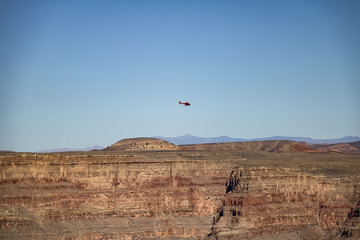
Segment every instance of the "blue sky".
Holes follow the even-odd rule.
[[[360,137],[360,14],[360,2],[355,0],[297,1],[186,1],[136,1],[38,1],[1,0],[0,8],[0,149],[19,151],[36,151],[44,149],[64,147],[88,147],[96,144],[105,147],[123,138],[147,136],[173,137],[189,133],[203,137],[226,135],[232,137],[246,138],[265,137],[276,135],[321,138],[333,138],[351,135]],[[192,102],[188,108],[178,104],[179,100]]]

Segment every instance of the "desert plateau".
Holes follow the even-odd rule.
[[[222,143],[186,145],[176,145],[154,138],[123,139],[103,150],[83,152],[35,153],[0,152],[0,239],[167,239],[309,239],[360,239],[360,165],[359,142],[342,144],[311,144],[289,141],[269,141]]]
[[[360,240],[360,0],[254,1],[112,0],[108,1],[90,0],[63,1],[39,0],[0,0],[0,240]]]

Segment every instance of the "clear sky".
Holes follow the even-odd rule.
[[[197,0],[142,0],[121,1],[77,0],[41,1],[0,0],[0,150],[35,151],[51,148],[101,146],[105,147],[123,138],[160,136],[173,137],[189,133],[201,137],[210,137],[224,135],[241,138],[267,137],[276,135],[321,138],[335,138],[351,135],[360,137],[360,0],[293,0],[250,0],[225,1]],[[179,100],[191,102],[191,107],[186,107],[178,104]]]

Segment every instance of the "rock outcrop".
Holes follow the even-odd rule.
[[[226,193],[221,206],[217,209],[218,214],[213,223],[212,232],[207,239],[246,239],[271,234],[273,239],[281,239],[280,235],[286,233],[297,239],[329,239],[339,236],[343,236],[360,238],[360,219],[359,215],[360,185],[358,178],[345,178],[330,179],[323,176],[295,172],[291,169],[264,168],[246,168],[238,167],[232,171],[226,183]],[[312,235],[310,233],[316,230],[316,234]]]
[[[170,143],[166,141],[154,138],[132,138],[128,139],[125,139],[121,140],[110,146],[104,149],[106,151],[157,151],[174,150],[178,150],[178,146],[174,144]]]

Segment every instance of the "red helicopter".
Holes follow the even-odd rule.
[[[190,104],[191,103],[187,102],[182,103],[180,100],[179,103],[180,104],[184,104],[186,106],[190,106]]]

